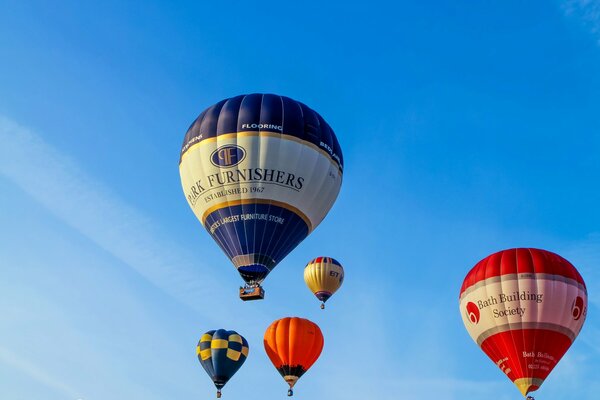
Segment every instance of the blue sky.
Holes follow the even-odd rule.
[[[481,257],[508,247],[539,247],[560,253],[576,265],[587,282],[591,307],[582,334],[536,396],[544,399],[597,398],[600,361],[600,322],[596,316],[600,302],[600,211],[600,159],[600,4],[599,0],[537,1],[265,2],[43,2],[0,0],[0,316],[0,386],[5,399],[210,399],[215,391],[195,357],[195,345],[202,332],[220,327],[239,331],[250,343],[249,359],[224,390],[225,399],[284,399],[287,386],[265,356],[261,337],[272,320],[293,314],[318,322],[326,339],[322,356],[296,387],[297,398],[395,399],[486,397],[503,400],[519,398],[517,390],[472,342],[460,320],[457,295],[464,276]],[[302,101],[322,114],[336,132],[345,154],[345,175],[339,199],[322,225],[280,264],[264,283],[268,295],[263,302],[241,303],[236,292],[241,279],[192,214],[181,191],[177,163],[185,129],[204,108],[226,97],[253,92],[277,93]],[[318,255],[334,256],[346,266],[345,284],[322,312],[301,279],[305,263]]]

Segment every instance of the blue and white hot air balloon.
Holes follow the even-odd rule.
[[[241,299],[264,298],[260,284],[274,267],[318,226],[335,202],[342,183],[343,163],[341,148],[332,129],[319,114],[303,104],[287,97],[270,94],[251,94],[238,96],[221,101],[202,112],[187,131],[182,148],[180,162],[180,173],[183,190],[189,204],[196,216],[232,262],[246,283],[246,287],[239,290]]]

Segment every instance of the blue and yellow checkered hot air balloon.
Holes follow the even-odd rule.
[[[247,357],[249,349],[248,343],[244,337],[234,331],[229,331],[222,329],[208,331],[203,334],[197,346],[197,356],[202,366],[210,377],[217,388],[217,398],[221,398],[221,390],[231,377],[235,374],[245,361]]]

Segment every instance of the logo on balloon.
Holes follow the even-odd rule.
[[[583,299],[579,296],[577,296],[572,305],[572,315],[575,321],[579,320],[584,313],[585,312],[584,307],[584,303]]]
[[[242,162],[246,155],[246,153],[243,148],[236,145],[226,145],[216,149],[211,155],[210,159],[212,164],[218,167],[232,167]]]
[[[474,324],[478,323],[480,319],[480,311],[476,304],[472,302],[468,302],[466,306],[466,315],[470,322]]]

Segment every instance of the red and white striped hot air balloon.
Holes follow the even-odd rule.
[[[502,250],[483,259],[467,274],[460,292],[460,310],[465,327],[473,339],[496,365],[500,368],[525,396],[538,389],[571,345],[583,326],[587,309],[587,290],[582,277],[573,265],[561,256],[544,250],[525,248]]]

